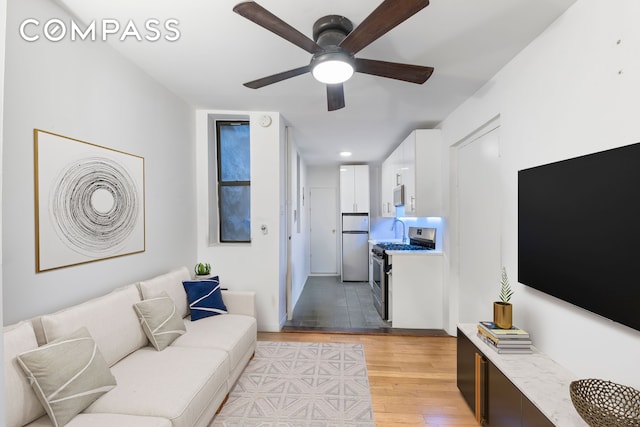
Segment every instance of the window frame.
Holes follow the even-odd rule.
[[[251,216],[250,218],[251,208],[249,204],[249,240],[227,240],[223,239],[223,217],[221,191],[223,187],[249,187],[249,192],[251,187],[251,179],[244,181],[222,181],[222,154],[220,132],[222,126],[236,126],[241,125],[250,127],[250,120],[239,120],[221,119],[214,122],[215,130],[216,154],[215,159],[217,168],[216,175],[216,186],[218,198],[217,208],[218,220],[218,242],[226,244],[230,244],[239,243],[237,244],[251,243]],[[251,141],[248,142],[250,147]]]

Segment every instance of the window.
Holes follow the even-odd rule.
[[[220,242],[251,242],[250,207],[250,127],[248,121],[216,121],[218,205],[219,213],[219,232]]]

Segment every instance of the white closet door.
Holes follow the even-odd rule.
[[[459,322],[476,322],[480,320],[492,320],[492,302],[497,300],[501,270],[501,198],[499,132],[499,127],[459,148],[458,155],[459,261]]]
[[[310,210],[310,274],[338,274],[337,249],[336,188],[311,188],[309,196]]]

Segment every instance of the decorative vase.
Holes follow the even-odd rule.
[[[497,301],[493,303],[493,321],[496,326],[502,329],[510,329],[512,326],[512,304],[507,302]]]

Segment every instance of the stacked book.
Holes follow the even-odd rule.
[[[532,353],[530,336],[527,332],[514,326],[509,329],[502,329],[498,327],[491,321],[480,321],[478,324],[478,331],[477,336],[496,352],[503,354],[528,354]]]

